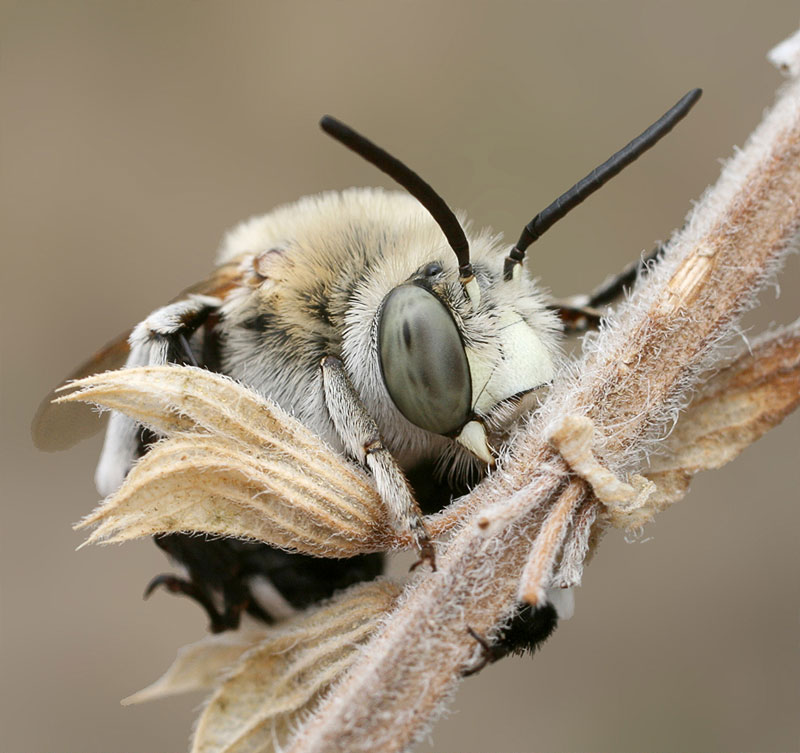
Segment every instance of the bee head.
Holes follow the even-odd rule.
[[[395,407],[413,424],[430,432],[453,438],[487,464],[495,461],[487,435],[504,428],[525,396],[552,380],[559,330],[558,318],[545,305],[544,297],[527,274],[508,282],[502,274],[503,247],[491,236],[484,234],[474,239],[475,263],[472,277],[479,294],[477,303],[465,293],[451,266],[438,262],[426,263],[407,280],[389,290],[384,296],[377,315],[377,348],[382,381]]]
[[[455,214],[429,184],[399,160],[336,119],[326,116],[320,122],[324,131],[395,179],[426,208],[443,232],[458,261],[458,286],[446,283],[445,267],[439,262],[428,263],[406,281],[390,290],[380,305],[377,338],[381,374],[386,391],[401,414],[414,425],[432,433],[453,437],[484,462],[493,463],[494,456],[487,439],[486,426],[504,412],[498,409],[550,381],[552,375],[556,325],[529,282],[527,291],[518,290],[519,276],[510,283],[501,273],[502,263],[495,257],[495,269],[482,268],[478,276],[470,258],[470,244]],[[511,304],[515,297],[528,298],[520,312]]]
[[[380,304],[377,322],[377,345],[382,381],[396,409],[413,425],[435,434],[453,437],[484,462],[493,463],[493,455],[487,439],[487,426],[499,426],[509,414],[508,406],[553,379],[557,323],[523,269],[526,249],[560,219],[657,142],[686,115],[702,94],[700,88],[690,91],[650,127],[540,212],[525,226],[516,244],[502,262],[492,258],[489,265],[473,264],[469,240],[454,213],[432,187],[404,163],[336,119],[326,116],[319,122],[324,131],[392,177],[423,205],[443,232],[458,261],[458,286],[447,283],[445,267],[437,260],[424,265],[408,279],[390,290]]]

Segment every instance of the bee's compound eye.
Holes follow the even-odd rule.
[[[468,420],[471,413],[471,380],[469,366],[463,344],[455,321],[443,303],[429,291],[417,285],[405,284],[390,291],[384,303],[379,324],[378,340],[382,373],[385,385],[396,407],[409,421],[422,428],[438,434],[448,434],[461,428]]]

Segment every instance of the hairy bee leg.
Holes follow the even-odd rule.
[[[621,272],[608,278],[590,294],[577,296],[567,300],[557,300],[547,307],[557,312],[561,319],[566,334],[573,334],[597,328],[603,316],[601,308],[617,300],[635,281],[638,275],[647,267],[650,262],[658,258],[663,253],[663,245],[658,245],[642,258],[627,265]]]
[[[221,304],[220,299],[207,296],[193,295],[188,298],[173,303],[156,310],[134,328],[129,339],[131,349],[125,368],[173,363],[197,363],[189,342],[190,337]],[[95,483],[99,493],[106,497],[120,486],[139,453],[141,441],[141,427],[133,420],[122,414],[112,411],[101,454],[95,474]]]
[[[427,562],[435,569],[435,553],[423,520],[422,514],[406,477],[381,439],[377,424],[369,414],[349,380],[341,360],[332,356],[325,356],[321,362],[322,378],[326,404],[335,429],[348,450],[353,456],[360,459],[370,470],[375,480],[378,491],[390,513],[395,529],[402,532],[410,532],[420,554],[420,560],[414,566]]]

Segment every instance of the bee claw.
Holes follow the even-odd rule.
[[[171,574],[162,574],[153,578],[148,584],[144,593],[144,599],[148,598],[157,587],[162,586],[170,592],[187,596],[200,605],[206,613],[210,622],[210,632],[219,633],[238,626],[239,616],[243,609],[235,608],[223,614],[218,611],[208,593],[194,583]]]
[[[462,671],[462,677],[467,677],[478,673],[489,664],[495,662],[500,657],[495,649],[485,636],[475,630],[471,627],[467,625],[467,631],[471,637],[477,641],[480,645],[482,650],[482,656],[477,662],[470,667]]]
[[[151,579],[144,592],[143,598],[147,599],[157,587],[162,586],[172,593],[182,593],[186,594],[193,589],[193,585],[189,582],[171,574],[161,574]]]
[[[412,572],[422,565],[428,563],[434,573],[437,569],[436,564],[435,549],[432,543],[426,536],[422,541],[418,542],[418,547],[420,556],[418,560],[410,567],[409,572]]]

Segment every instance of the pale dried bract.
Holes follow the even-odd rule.
[[[648,517],[631,520],[632,525],[642,525],[659,510],[679,500],[686,494],[692,477],[700,471],[718,468],[731,460],[770,429],[779,423],[800,404],[800,319],[792,325],[752,342],[750,351],[743,353],[734,363],[723,369],[698,390],[691,403],[658,453],[651,456],[650,468],[645,475],[656,484],[656,491],[648,502]]]
[[[321,440],[283,410],[229,378],[199,368],[163,365],[107,372],[75,382],[63,401],[82,401],[122,411],[164,437],[132,469],[120,488],[78,525],[95,527],[88,542],[117,542],[158,533],[193,532],[258,540],[283,548],[319,556],[342,557],[386,549],[397,543],[388,526],[386,512],[366,472],[328,448]]]
[[[266,638],[243,655],[211,697],[198,722],[192,746],[192,753],[265,753],[279,749],[301,717],[310,713],[314,703],[340,675],[348,669],[358,655],[361,645],[376,629],[380,621],[392,607],[400,588],[387,581],[354,586],[321,607],[269,630]]]
[[[181,648],[172,664],[162,676],[146,687],[122,700],[123,705],[135,704],[158,699],[178,694],[209,690],[214,687],[247,650],[264,640],[270,632],[268,627],[243,627],[237,630],[208,635],[196,642]]]

